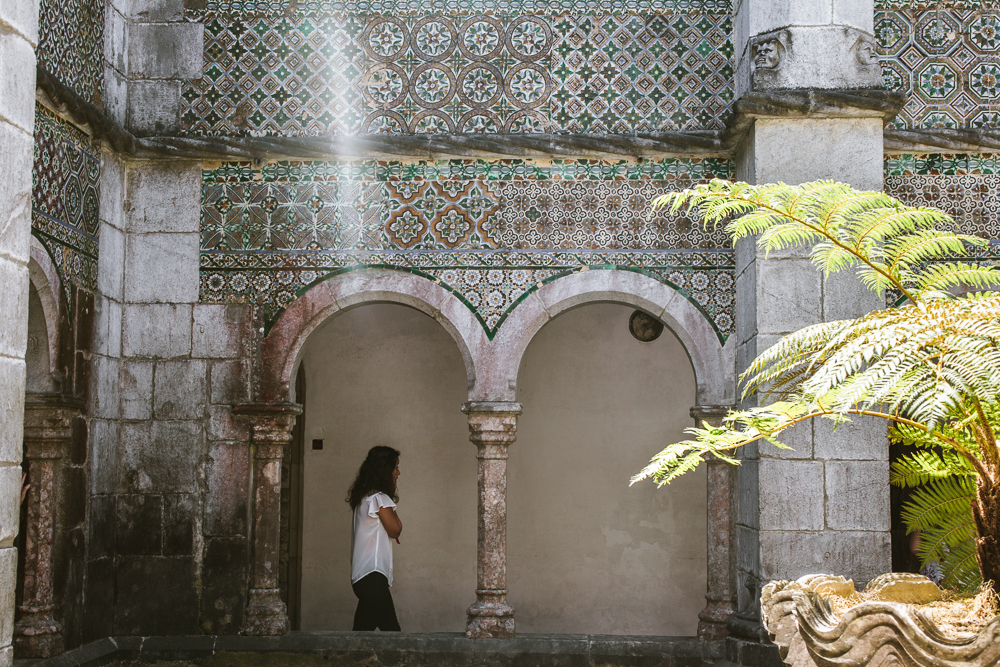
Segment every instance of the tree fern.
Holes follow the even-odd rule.
[[[907,206],[882,192],[859,192],[844,184],[824,180],[797,186],[774,184],[758,186],[717,180],[657,199],[654,207],[697,208],[707,225],[723,225],[734,241],[753,236],[763,253],[806,246],[813,264],[826,275],[849,269],[873,292],[900,295],[905,306],[873,312],[857,319],[815,324],[785,337],[753,361],[740,378],[744,400],[755,397],[762,405],[729,414],[721,428],[705,424],[687,431],[692,438],[666,447],[632,481],[650,478],[662,485],[693,469],[711,454],[736,464],[735,449],[762,439],[780,446],[779,434],[792,425],[818,417],[844,422],[856,414],[881,418],[893,423],[897,436],[924,447],[894,467],[895,483],[919,485],[905,518],[926,535],[922,556],[945,561],[951,582],[964,585],[975,579],[975,560],[987,578],[1000,582],[1000,457],[995,436],[1000,420],[1000,352],[1000,295],[989,292],[953,298],[956,288],[984,289],[1000,282],[996,270],[961,260],[971,249],[986,246],[985,239],[954,233],[954,221],[938,209]]]

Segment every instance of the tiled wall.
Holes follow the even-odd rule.
[[[340,272],[367,267],[389,268],[422,274],[457,294],[479,318],[488,334],[493,335],[511,308],[539,284],[580,270],[614,268],[639,271],[678,288],[705,312],[723,339],[733,328],[733,256],[724,232],[704,230],[694,219],[649,211],[655,196],[715,177],[732,178],[734,165],[727,160],[669,159],[635,164],[589,160],[539,162],[519,161],[449,161],[407,164],[387,162],[341,163],[314,162],[269,164],[259,168],[233,162],[203,173],[201,301],[225,303],[248,302],[261,306],[270,322],[309,285]]]
[[[93,292],[96,288],[98,245],[99,188],[101,164],[99,151],[92,147],[89,137],[36,104],[32,208],[32,233],[48,250],[58,270],[67,303],[72,304],[72,290],[73,286]]]
[[[217,9],[188,11],[188,19],[206,24],[203,78],[186,82],[183,91],[182,126],[191,134],[309,135],[370,133],[557,132],[634,132],[721,128],[732,100],[731,20],[724,5],[717,2],[618,2],[612,3],[480,2],[414,3],[417,10],[385,8],[382,3],[298,3],[294,11],[278,3],[209,4]]]
[[[902,112],[894,121],[894,126],[914,128],[959,128],[996,127],[1000,122],[1000,9],[983,9],[976,3],[965,3],[960,8],[934,9],[905,7],[876,11],[875,31],[883,61],[883,77],[886,88],[905,91],[909,98]]]
[[[39,42],[37,50],[38,63],[89,101],[103,109],[103,87],[105,0],[39,0]]]

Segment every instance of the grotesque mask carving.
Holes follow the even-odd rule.
[[[777,39],[763,40],[754,46],[754,64],[756,68],[774,69],[779,66],[781,58],[780,48],[782,47]]]
[[[865,37],[860,37],[856,43],[854,49],[856,59],[859,64],[866,67],[878,64],[878,58],[874,41]]]

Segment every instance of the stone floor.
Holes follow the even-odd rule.
[[[611,636],[605,635],[520,635],[513,639],[469,639],[459,633],[292,632],[280,637],[208,636],[172,637],[113,637],[92,643],[47,660],[17,660],[14,667],[116,667],[171,664],[204,667],[348,666],[369,667],[543,667],[704,667],[722,656],[722,643],[704,643],[692,637]]]

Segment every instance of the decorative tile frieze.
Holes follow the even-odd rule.
[[[526,14],[594,13],[678,12],[701,11],[726,14],[732,9],[728,0],[600,0],[296,0],[293,12],[305,15],[320,15],[333,13],[372,14],[391,16],[419,15],[432,13],[451,14],[457,13],[470,14],[477,13],[504,16],[518,16]],[[190,16],[207,13],[252,14],[287,14],[292,11],[291,0],[206,0],[205,10],[188,12]]]
[[[574,132],[618,133],[651,132],[664,130],[721,129],[733,99],[733,48],[730,41],[731,19],[727,14],[571,15],[552,18],[558,41],[553,51],[553,75],[559,82],[550,105],[552,123],[562,130]]]
[[[89,137],[36,104],[35,120],[32,207],[32,233],[48,250],[57,268],[67,301],[72,304],[72,286],[91,291],[96,290],[99,220],[100,152],[91,145]]]
[[[104,0],[40,0],[38,7],[38,46],[36,52],[38,64],[99,108],[103,108],[103,85],[105,6]]]
[[[345,271],[373,267],[410,271],[433,279],[458,295],[476,314],[491,337],[520,298],[544,282],[576,271],[606,268],[635,269],[675,287],[705,312],[723,339],[733,329],[733,257],[724,233],[706,230],[686,216],[649,212],[654,197],[715,177],[733,177],[732,162],[721,160],[672,159],[636,164],[591,160],[536,162],[515,160],[499,162],[453,160],[407,164],[391,162],[328,163],[324,162],[275,163],[259,167],[233,162],[203,172],[201,299],[210,302],[246,302],[261,307],[268,322],[273,322],[288,304],[312,284]]]
[[[963,128],[996,127],[1000,118],[1000,9],[966,3],[956,8],[915,8],[878,11],[875,16],[875,31],[882,63],[884,84],[887,88],[906,92],[910,98],[893,123],[898,128]]]

